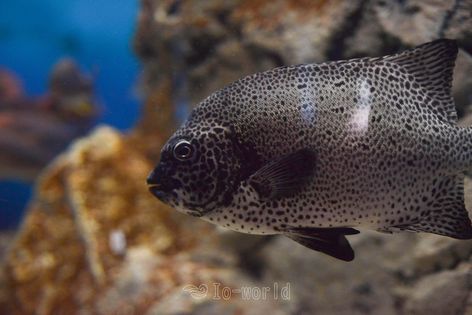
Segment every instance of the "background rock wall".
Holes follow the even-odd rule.
[[[284,314],[472,314],[472,243],[426,234],[407,234],[389,235],[367,232],[351,238],[357,256],[355,261],[347,264],[308,250],[282,237],[265,238],[222,231],[199,220],[181,215],[159,203],[147,192],[144,182],[146,175],[158,158],[159,149],[183,115],[178,112],[183,107],[193,105],[215,90],[244,75],[282,65],[386,54],[443,36],[457,38],[461,49],[454,79],[454,96],[464,123],[472,120],[468,114],[472,100],[472,1],[461,0],[389,1],[360,0],[356,1],[326,0],[192,0],[142,0],[134,45],[144,67],[141,89],[147,96],[140,123],[129,134],[123,135],[107,127],[100,128],[87,138],[79,141],[44,171],[22,228],[5,257],[0,279],[0,310],[7,314],[261,314],[266,312]],[[244,300],[240,294],[233,294],[230,299],[214,299],[213,282],[235,289],[245,286],[268,287],[290,283],[290,299],[274,298]],[[190,284],[209,288],[205,297],[197,300],[181,289]],[[466,202],[468,209],[472,209],[472,184],[466,180]]]

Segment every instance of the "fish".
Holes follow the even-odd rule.
[[[162,148],[159,162],[147,178],[148,189],[155,197],[181,212],[238,232],[265,235],[283,235],[306,247],[344,261],[353,261],[355,254],[346,236],[357,234],[364,229],[393,233],[404,231],[432,233],[457,239],[472,239],[472,226],[464,201],[464,173],[472,167],[472,128],[459,126],[451,90],[454,65],[458,50],[456,42],[450,39],[439,39],[392,55],[280,67],[244,77],[213,93],[195,107],[186,121],[179,127]]]

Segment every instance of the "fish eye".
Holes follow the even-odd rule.
[[[181,161],[184,161],[190,159],[193,155],[194,149],[190,142],[186,140],[180,140],[180,141],[176,143],[173,149],[173,154],[175,158]]]

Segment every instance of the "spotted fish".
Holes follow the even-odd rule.
[[[472,128],[459,127],[451,91],[451,84],[457,46],[453,40],[440,39],[397,54],[380,57],[282,67],[245,77],[212,94],[195,108],[188,119],[168,141],[162,149],[160,162],[147,179],[150,191],[159,199],[180,211],[236,231],[254,234],[282,234],[309,248],[346,261],[354,259],[354,253],[345,236],[358,233],[357,227],[389,233],[400,231],[428,232],[459,239],[472,239],[471,222],[464,204],[463,173],[472,167]]]

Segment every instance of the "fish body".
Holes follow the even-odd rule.
[[[472,238],[471,223],[464,205],[463,188],[463,172],[472,167],[472,132],[470,128],[459,127],[451,93],[452,72],[457,51],[455,41],[438,40],[398,54],[389,56],[283,67],[245,77],[214,93],[195,108],[186,122],[180,127],[163,148],[160,162],[148,179],[151,191],[160,199],[181,211],[233,230],[254,234],[283,234],[308,247],[347,261],[355,256],[344,235],[357,234],[356,226],[390,233],[404,230],[433,233],[461,239]]]

